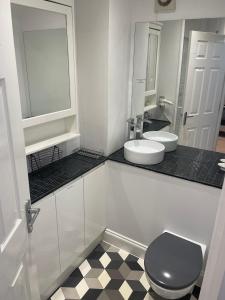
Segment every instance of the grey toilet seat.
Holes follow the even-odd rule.
[[[146,251],[144,263],[146,272],[152,281],[157,285],[165,289],[173,290],[177,290],[184,289],[192,285],[198,278],[202,269],[203,261],[202,251],[200,246],[171,234],[165,232],[152,242]]]

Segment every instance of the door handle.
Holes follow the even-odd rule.
[[[32,233],[33,229],[33,226],[40,212],[40,208],[32,208],[31,206],[31,202],[32,201],[28,200],[25,205],[26,216],[27,224],[28,233]]]
[[[183,125],[185,126],[187,122],[187,118],[191,118],[195,116],[193,115],[188,115],[187,111],[186,113],[185,111],[184,116]]]

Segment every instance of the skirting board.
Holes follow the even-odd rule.
[[[134,240],[124,236],[120,234],[109,229],[106,229],[103,238],[103,240],[108,243],[113,245],[126,251],[137,257],[145,259],[144,258],[144,256],[147,249],[147,246],[138,242]]]
[[[104,234],[103,237],[103,241],[110,244],[114,246],[122,249],[128,252],[137,257],[142,258],[144,259],[145,253],[148,247],[148,246],[145,245],[127,237],[111,230],[110,229],[106,229]],[[201,286],[203,279],[204,273],[202,270],[202,272],[197,283],[198,286]]]

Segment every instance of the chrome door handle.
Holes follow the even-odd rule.
[[[28,200],[25,205],[26,217],[27,221],[27,225],[28,233],[31,233],[33,230],[33,226],[40,212],[40,208],[32,208],[31,206],[31,202],[32,201]]]
[[[185,126],[187,122],[187,118],[191,118],[195,116],[193,115],[188,115],[187,111],[186,113],[185,111],[184,116],[183,125]]]

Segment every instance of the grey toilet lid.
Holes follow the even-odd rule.
[[[198,278],[202,269],[203,262],[202,251],[200,246],[184,239],[178,237],[169,233],[164,233],[153,241],[148,248],[145,255],[145,270],[148,275],[153,282],[157,285],[166,289],[177,290],[186,288],[192,285]]]

